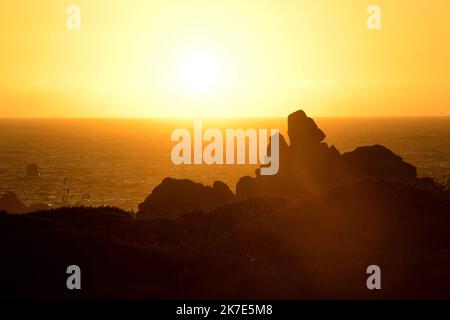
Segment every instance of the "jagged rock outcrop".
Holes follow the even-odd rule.
[[[275,175],[261,175],[258,168],[254,177],[248,176],[241,177],[236,184],[236,197],[224,183],[216,182],[210,187],[188,180],[179,180],[167,178],[158,186],[154,190],[139,207],[138,217],[149,218],[161,217],[168,218],[177,218],[181,213],[199,210],[210,210],[216,207],[234,200],[243,200],[255,198],[283,197],[292,198],[306,198],[319,195],[335,187],[350,184],[360,180],[371,179],[395,180],[431,191],[438,191],[442,190],[432,179],[426,180],[417,178],[416,168],[384,146],[378,145],[359,147],[352,151],[341,155],[338,149],[324,142],[326,135],[317,125],[314,120],[306,115],[304,111],[299,110],[288,116],[288,133],[290,144],[287,143],[283,135],[279,134],[279,172]],[[267,150],[268,154],[271,149],[270,142]]]
[[[223,204],[233,201],[234,195],[226,184],[216,180],[212,186],[206,186],[200,183],[196,183],[187,179],[181,179],[165,178],[139,206],[139,210],[137,214],[137,218],[178,218],[179,215],[186,212],[200,210],[211,210]]]
[[[323,141],[326,137],[324,133],[316,124],[312,118],[307,117],[304,111],[300,110],[289,115],[288,120],[288,131],[290,146],[286,143],[284,137],[280,134],[280,168],[278,174],[273,176],[261,176],[258,169],[255,178],[248,177],[244,177],[239,180],[236,187],[237,197],[240,199],[246,199],[250,197],[282,196],[295,197],[316,194],[342,182],[346,174],[345,167],[339,152],[334,146],[329,146]]]
[[[299,148],[311,146],[316,145],[320,143],[324,140],[326,136],[322,130],[318,128],[318,127],[312,118],[307,117],[306,113],[302,110],[298,110],[288,116],[288,133],[290,140],[290,145],[294,148]]]
[[[255,177],[242,177],[238,182],[236,187],[237,199],[244,199],[273,196],[300,197],[316,195],[338,185],[351,183],[355,181],[368,178],[397,180],[412,183],[417,182],[416,168],[388,149],[379,145],[359,147],[353,151],[342,155],[334,146],[329,146],[324,140],[326,135],[316,124],[313,119],[308,117],[303,110],[299,110],[288,116],[288,132],[290,144],[289,146],[280,134],[280,168],[278,174],[273,176],[261,176],[258,169]]]

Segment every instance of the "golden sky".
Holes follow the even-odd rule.
[[[283,116],[300,107],[313,116],[379,116],[450,115],[450,2],[446,0],[339,0],[298,0],[250,1],[132,0],[128,1],[110,0],[17,0],[0,2],[0,117],[247,117]],[[367,25],[367,9],[373,3],[381,8],[381,30],[368,30]],[[81,29],[69,30],[66,23],[69,15],[66,11],[69,4],[78,5],[81,11]]]

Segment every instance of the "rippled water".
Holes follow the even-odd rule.
[[[178,127],[192,128],[192,121],[109,119],[26,119],[1,119],[0,124],[0,193],[13,190],[26,204],[47,203],[56,206],[64,204],[109,205],[117,206],[127,210],[134,209],[165,176],[183,177],[210,184],[216,179],[228,183],[233,190],[239,176],[253,174],[254,166],[244,165],[214,166],[174,166],[169,158],[173,144],[170,140],[170,133]],[[450,173],[450,117],[436,118],[317,118],[317,122],[327,135],[327,142],[334,145],[342,152],[349,151],[360,145],[382,144],[388,147],[418,168],[419,175],[437,177]],[[204,128],[280,128],[282,132],[286,131],[286,119],[256,119],[229,121],[204,121]],[[38,163],[41,173],[41,177],[27,177],[25,169],[29,163]]]

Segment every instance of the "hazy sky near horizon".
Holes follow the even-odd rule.
[[[216,117],[283,116],[300,107],[313,116],[395,116],[450,115],[450,2],[446,0],[340,0],[215,1],[209,0],[114,1],[110,0],[17,0],[0,2],[0,117]],[[381,30],[368,30],[367,25],[367,9],[373,3],[381,8]],[[67,6],[71,4],[79,5],[81,29],[69,31]]]

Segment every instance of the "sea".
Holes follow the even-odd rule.
[[[211,184],[216,180],[225,181],[233,191],[240,176],[254,175],[255,165],[174,165],[171,160],[171,151],[176,142],[171,142],[171,133],[180,127],[193,131],[193,120],[145,119],[0,119],[0,195],[9,191],[16,193],[20,200],[28,205],[44,205],[52,207],[80,205],[93,206],[114,206],[130,211],[136,211],[138,206],[165,177],[186,178],[206,184]],[[326,134],[325,142],[336,147],[343,153],[361,146],[380,144],[387,147],[417,168],[419,176],[427,176],[438,179],[450,173],[450,117],[418,117],[372,118],[315,118],[316,123]],[[277,128],[285,135],[287,128],[286,118],[259,118],[251,119],[203,120],[203,129],[217,128],[223,132],[227,129],[243,128],[266,129]],[[28,176],[25,169],[30,164],[38,164],[40,176]]]

